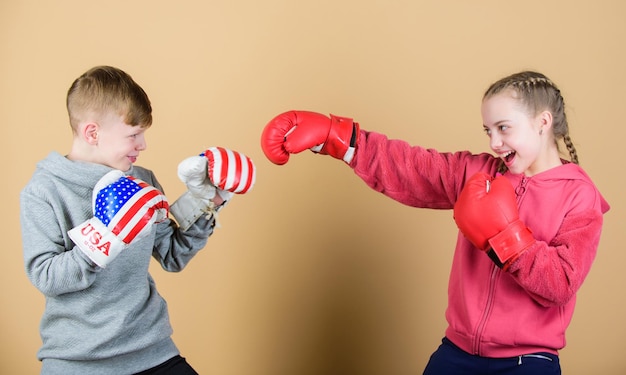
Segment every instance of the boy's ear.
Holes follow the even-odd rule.
[[[98,143],[98,132],[99,126],[95,123],[87,123],[83,128],[82,135],[86,142],[91,145],[97,145]]]

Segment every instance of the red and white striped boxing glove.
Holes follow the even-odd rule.
[[[100,267],[104,268],[116,257],[133,242],[147,235],[155,222],[161,222],[167,218],[169,206],[166,197],[156,188],[139,179],[129,176],[118,170],[113,170],[102,177],[94,187],[92,199],[93,217],[69,231],[69,235],[79,249]]]
[[[178,175],[180,179],[187,187],[188,191],[179,198],[171,207],[172,214],[183,231],[187,230],[198,218],[204,214],[215,215],[220,207],[216,207],[213,201],[217,193],[226,203],[236,194],[244,194],[252,188],[256,179],[256,167],[250,158],[239,152],[220,147],[211,147],[198,156],[192,156],[182,161],[178,167]]]

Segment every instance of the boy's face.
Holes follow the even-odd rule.
[[[98,158],[100,163],[122,171],[127,171],[137,159],[141,151],[145,150],[147,146],[144,133],[149,128],[138,126],[132,126],[125,123],[122,116],[111,115],[99,121],[97,140]]]

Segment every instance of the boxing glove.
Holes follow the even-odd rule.
[[[217,213],[222,206],[232,198],[233,194],[244,194],[252,188],[256,179],[256,168],[251,159],[241,153],[220,147],[211,147],[198,156],[192,156],[182,161],[178,167],[178,177],[186,185],[188,190],[172,204],[171,212],[182,230],[186,231],[198,218],[205,214],[209,217],[213,214],[217,219]],[[217,207],[214,202],[217,194],[225,202]]]
[[[465,237],[478,248],[486,252],[493,261],[500,267],[505,269],[536,241],[531,232],[519,218],[516,198],[513,187],[505,177],[501,176],[494,178],[484,173],[477,173],[469,179],[460,194],[454,206],[454,219],[458,227]]]
[[[290,154],[297,153],[309,149],[313,152],[332,156],[349,164],[354,156],[359,135],[359,125],[351,119],[332,115],[328,117],[319,113],[303,111],[290,111],[281,114],[272,119],[265,127],[262,133],[261,144],[264,153],[271,162],[280,165],[285,164],[289,159]]]
[[[116,257],[133,242],[138,240],[148,234],[153,224],[167,219],[169,206],[167,199],[159,190],[139,179],[129,176],[118,170],[113,170],[102,177],[94,188],[92,199],[93,217],[67,232],[70,237],[79,249],[89,257],[94,263],[103,268],[107,266]]]

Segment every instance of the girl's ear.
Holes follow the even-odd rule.
[[[540,133],[543,133],[543,130],[547,130],[551,128],[552,127],[553,117],[551,112],[546,110],[538,114],[537,118],[539,122],[540,129]]]
[[[95,123],[88,123],[83,127],[82,136],[87,143],[91,145],[97,145],[98,143],[98,132],[99,126]]]

